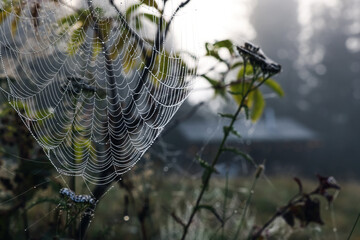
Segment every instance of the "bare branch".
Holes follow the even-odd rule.
[[[191,0],[187,0],[183,2],[182,2],[173,13],[167,25],[166,26],[164,36],[165,39],[169,31],[170,26],[174,18],[180,9],[181,9],[187,5],[190,1]]]

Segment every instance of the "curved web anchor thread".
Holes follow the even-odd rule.
[[[119,175],[129,170],[152,144],[189,94],[194,68],[189,67],[181,50],[186,48],[186,41],[177,49],[168,42],[164,45],[172,19],[162,15],[164,5],[151,0],[140,2],[136,1],[102,2],[98,4],[94,1],[36,0],[26,1],[10,0],[1,2],[0,24],[0,73],[2,77],[1,87],[7,94],[9,103],[14,107],[33,136],[43,148],[58,172],[62,174],[82,176],[88,181],[95,184],[107,184]]]

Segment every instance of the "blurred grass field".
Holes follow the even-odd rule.
[[[118,239],[119,235],[123,239],[141,239],[142,227],[139,220],[139,213],[142,209],[145,198],[149,198],[149,214],[143,226],[149,239],[179,239],[183,227],[171,217],[172,213],[185,221],[195,200],[202,182],[197,178],[189,178],[175,175],[161,176],[154,175],[150,169],[141,177],[133,175],[132,180],[134,203],[129,205],[128,212],[124,208],[124,196],[129,195],[126,191],[115,186],[106,194],[98,206],[95,216],[88,233],[89,239]],[[298,223],[292,230],[283,220],[276,221],[271,228],[272,235],[271,239],[347,239],[350,232],[360,211],[360,187],[357,181],[339,182],[342,188],[335,200],[331,211],[326,200],[321,199],[321,215],[325,225],[311,224],[305,228],[301,228]],[[193,223],[188,239],[232,239],[237,227],[247,195],[253,178],[248,178],[235,178],[229,179],[227,191],[226,190],[226,178],[214,178],[207,192],[203,203],[214,206],[219,215],[224,216],[224,209],[226,213],[225,218],[228,218],[223,231],[220,223],[213,214],[207,211],[200,211]],[[264,179],[258,180],[242,232],[242,239],[246,237],[250,229],[255,225],[261,226],[274,214],[277,208],[283,206],[298,191],[297,186],[290,176],[271,176],[269,181]],[[317,178],[303,180],[304,190],[309,191],[314,189],[317,185]],[[358,225],[352,235],[351,240],[360,239],[360,225]],[[224,208],[225,192],[227,192],[226,207]],[[334,214],[334,222],[330,214]]]

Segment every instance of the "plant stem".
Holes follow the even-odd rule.
[[[335,213],[333,208],[333,204],[331,201],[330,206],[331,216],[333,228],[333,231],[335,236],[335,240],[336,240],[340,239],[338,237],[338,233],[336,223]]]
[[[355,222],[349,235],[347,239],[347,240],[351,240],[350,239],[353,233],[360,218],[360,213],[359,213]]]
[[[290,199],[287,205],[283,207],[276,211],[274,215],[262,226],[262,228],[257,231],[251,238],[251,239],[256,240],[267,227],[278,217],[282,215],[292,206],[298,203],[302,200],[303,195],[299,193],[294,196],[294,197]],[[308,194],[308,196],[314,195],[313,194],[313,193]]]
[[[213,171],[210,171],[206,176],[203,182],[202,188],[194,206],[191,213],[186,225],[183,228],[183,234],[181,240],[185,239],[193,219],[197,211],[203,196],[205,192],[208,187]],[[250,84],[250,88],[243,94],[242,93],[242,98],[240,103],[235,113],[231,119],[228,129],[232,129],[243,107],[246,105],[245,102],[249,93],[258,87],[253,88],[254,83],[258,78],[260,73],[255,71]],[[224,135],[217,152],[211,164],[211,168],[213,169],[217,163],[224,149],[225,144],[230,134],[230,131],[224,131]],[[244,67],[243,78],[245,81],[246,71],[246,65],[247,59],[243,59],[244,61]],[[272,77],[270,73],[265,79],[265,76],[259,87],[263,83],[269,78]],[[243,90],[244,92],[244,87]]]
[[[202,188],[199,195],[193,208],[190,216],[186,224],[183,229],[183,234],[181,238],[181,240],[185,239],[188,232],[188,230],[197,211],[203,196],[209,184],[209,182],[213,172],[209,172],[204,180]],[[216,154],[216,155],[211,164],[211,167],[214,168],[214,167],[218,161],[222,152],[228,137],[230,133],[230,131],[225,131],[224,134],[223,138]],[[244,106],[245,100],[250,91],[248,91],[243,97],[239,106],[236,112],[233,116],[229,127],[230,130],[232,128],[239,114]]]
[[[26,240],[30,239],[30,233],[28,227],[28,218],[27,211],[24,207],[23,210],[23,215],[22,213],[24,227],[25,231],[25,238]]]
[[[226,181],[225,185],[224,198],[223,213],[222,218],[224,222],[222,228],[222,234],[221,239],[225,239],[224,235],[225,229],[225,225],[226,221],[225,223],[226,215],[227,202],[228,188],[228,172],[226,175]]]
[[[256,171],[256,173],[252,183],[248,197],[246,201],[245,206],[240,219],[235,236],[234,235],[234,240],[238,239],[238,236],[240,233],[241,228],[244,220],[247,213],[248,208],[249,208],[252,197],[253,196],[255,187],[259,178],[262,172],[258,173],[262,167],[261,164]]]

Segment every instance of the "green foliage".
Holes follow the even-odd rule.
[[[257,89],[254,91],[253,98],[253,105],[251,114],[251,118],[253,121],[257,121],[261,116],[265,107],[265,101],[261,92]]]
[[[285,95],[284,91],[280,85],[280,84],[275,81],[276,80],[271,79],[267,79],[265,82],[265,84],[281,97],[283,97]]]
[[[245,56],[241,54],[237,55],[235,51],[236,47],[231,40],[221,40],[223,41],[218,41],[212,44],[208,43],[205,44],[206,52],[206,56],[216,59],[221,64],[225,64],[227,70],[218,74],[220,78],[211,77],[206,73],[199,75],[208,81],[214,90],[216,95],[220,96],[227,99],[227,93],[229,93],[237,104],[242,106],[246,114],[247,118],[251,118],[254,122],[260,119],[264,110],[266,103],[262,93],[260,90],[260,85],[265,84],[271,90],[281,97],[284,96],[284,92],[279,83],[269,77],[275,74],[267,71],[266,64],[269,64],[265,61],[263,62],[258,59],[252,61],[249,56]],[[225,59],[220,56],[220,50],[225,50],[229,53],[230,59]],[[231,74],[233,76],[233,71],[236,71],[236,79],[226,83],[227,76]]]
[[[246,160],[253,165],[256,165],[254,159],[248,154],[243,152],[236,148],[228,147],[224,148],[223,147],[222,151],[226,151],[231,152],[242,157],[242,158]]]
[[[219,215],[214,207],[210,205],[200,205],[198,206],[197,207],[198,210],[203,209],[205,209],[211,212],[223,226],[224,222],[220,215]]]
[[[125,15],[127,21],[129,22],[130,20],[130,18],[134,12],[136,12],[138,8],[143,4],[141,3],[137,3],[139,4],[135,4],[127,8]]]
[[[233,127],[225,126],[224,125],[223,130],[224,134],[228,134],[227,135],[231,133],[232,134],[238,137],[239,138],[241,138],[240,132],[239,134]]]
[[[241,67],[237,75],[237,79],[242,79],[245,75],[245,77],[248,76],[252,76],[254,73],[254,69],[252,65],[248,64],[247,64],[244,69],[244,66]]]
[[[167,22],[163,17],[152,15],[154,14],[145,13],[144,12],[143,17],[147,19],[152,23],[156,23],[154,24],[159,25],[161,24],[163,29],[164,29],[167,24]]]
[[[197,161],[203,169],[201,194],[192,209],[192,214],[187,224],[178,217],[174,217],[176,222],[181,225],[185,233],[192,222],[196,212],[202,210],[218,220],[222,229],[221,239],[225,238],[224,232],[230,228],[233,233],[234,223],[225,230],[225,224],[232,216],[227,217],[227,198],[232,198],[231,202],[235,202],[234,209],[242,208],[245,197],[240,194],[238,190],[230,189],[227,181],[224,196],[223,214],[221,217],[216,206],[211,204],[212,196],[217,201],[216,189],[210,189],[209,184],[212,174],[218,172],[215,167],[221,153],[226,152],[231,152],[240,156],[256,166],[255,179],[259,179],[264,169],[263,165],[257,165],[251,156],[237,148],[226,147],[225,143],[229,134],[241,138],[241,134],[236,131],[233,126],[238,117],[240,110],[245,111],[246,117],[254,121],[259,120],[265,107],[265,101],[260,86],[264,84],[273,92],[280,96],[284,96],[284,91],[276,81],[270,78],[274,73],[266,70],[266,63],[256,57],[256,50],[246,55],[239,54],[231,40],[222,40],[212,44],[206,43],[206,56],[213,58],[227,67],[226,71],[219,74],[220,78],[210,77],[207,72],[201,75],[211,86],[215,90],[215,94],[225,98],[229,93],[238,106],[238,111],[233,114],[218,114],[224,118],[231,119],[231,123],[223,128],[224,137],[216,156],[210,163],[197,156]],[[39,182],[47,179],[52,174],[46,167],[40,178],[34,177],[34,172],[39,168],[33,166],[30,161],[20,161],[14,179],[1,177],[0,180],[3,188],[13,196],[15,200],[0,218],[2,226],[10,227],[5,218],[9,218],[8,223],[17,217],[14,209],[20,208],[24,215],[31,210],[47,204],[51,206],[56,205],[58,223],[56,227],[56,235],[60,231],[65,235],[65,231],[81,217],[89,208],[88,204],[74,202],[71,198],[64,196],[60,198],[48,197],[38,197],[34,194],[27,194],[27,188],[38,186]],[[176,208],[169,199],[175,196],[174,185],[179,184],[178,178],[171,186],[171,193],[158,194],[154,189],[159,185],[168,183],[168,181],[161,181],[149,184],[150,180],[154,181],[152,166],[141,170],[142,176],[118,183],[122,190],[123,201],[116,201],[116,205],[123,207],[124,216],[129,220],[129,215],[137,219],[135,226],[141,225],[142,239],[147,239],[146,231],[147,227],[146,221],[151,222],[151,229],[155,228],[160,229],[163,225],[159,224],[154,227],[151,220],[151,215],[159,212],[161,200],[166,199],[167,208]],[[100,42],[100,34],[104,41],[108,40],[113,23],[120,19],[106,19],[102,9],[96,8],[97,23],[101,34],[93,32],[94,41],[92,43],[93,58],[97,57],[102,49],[110,49],[110,58],[114,60],[121,54],[123,58],[123,72],[128,73],[140,65],[134,57],[141,54],[141,61],[152,55],[151,50],[146,49],[143,54],[141,44],[135,39],[130,40],[132,34],[129,29],[124,28],[112,45],[105,48],[104,43]],[[330,203],[333,199],[333,195],[327,191],[331,189],[340,189],[330,178],[319,177],[319,185],[315,190],[309,193],[303,192],[301,181],[297,181],[300,193],[290,200],[288,204],[275,212],[275,217],[282,217],[290,227],[295,227],[295,220],[305,226],[312,222],[323,224],[320,214],[321,202],[312,195],[322,196]],[[15,121],[16,114],[11,115],[9,109],[1,109],[0,116],[4,121],[1,126],[5,132],[0,139],[3,144],[2,149],[9,148],[16,148],[16,153],[23,159],[32,159],[33,156],[40,157],[33,152],[34,140],[25,133],[27,129],[19,120]],[[93,23],[89,10],[81,10],[58,21],[63,34],[69,32],[68,53],[73,56],[86,41],[86,37],[91,31],[90,27]],[[125,16],[128,21],[135,21],[134,27],[138,30],[143,27],[142,21],[145,19],[164,29],[167,23],[160,15],[162,11],[154,0],[147,0],[140,3],[133,5],[126,9]],[[77,133],[70,136],[67,143],[74,145],[74,163],[88,157],[94,157],[91,141],[81,136],[86,130],[73,123],[71,131]],[[150,73],[156,77],[153,84],[157,87],[158,79],[164,79],[171,67],[169,63],[170,54],[164,51],[156,56],[152,68],[158,71]],[[20,6],[15,5],[14,10],[15,15],[11,23],[11,34],[15,35],[22,10]],[[252,185],[241,216],[240,227],[250,204],[255,184]],[[140,14],[140,8],[143,4],[159,11],[155,15],[147,13]],[[44,189],[51,188],[51,195],[59,191],[61,184],[45,184]],[[266,225],[255,233],[245,229],[249,235],[253,234],[253,239],[262,239],[262,231],[266,229]],[[0,24],[5,20],[11,9],[1,9],[0,14]],[[35,114],[35,118],[42,118],[50,114],[48,110],[40,110]],[[51,144],[48,136],[40,136],[40,141],[46,144]],[[230,82],[224,81],[231,71],[236,78]],[[206,189],[209,203],[203,204],[202,198]],[[186,205],[188,201],[188,195],[183,193],[181,202]],[[229,58],[223,58],[219,51],[226,50],[229,54]],[[194,183],[188,180],[185,184],[181,183],[181,187],[185,188]],[[213,223],[207,230],[217,236],[217,231],[212,229]],[[8,239],[8,232],[4,236],[0,230],[0,237]],[[21,106],[21,111],[27,111],[26,106]],[[118,217],[120,211],[116,211],[114,219]],[[126,223],[121,222],[121,226],[129,227]],[[186,66],[185,62],[179,57],[182,65]],[[114,209],[106,206],[114,215]],[[239,189],[237,180],[235,189]],[[171,216],[176,216],[173,210]],[[161,214],[159,222],[163,219]],[[154,236],[159,237],[157,232]]]
[[[213,172],[218,173],[219,173],[218,171],[207,162],[203,160],[200,156],[196,156],[197,161],[204,170],[202,177],[203,186],[204,185],[205,185],[207,180]]]
[[[221,117],[225,118],[229,118],[231,119],[235,116],[232,114],[228,114],[218,113]]]
[[[2,24],[8,16],[10,14],[11,10],[11,5],[9,4],[4,4],[3,9],[0,9],[0,24]]]

